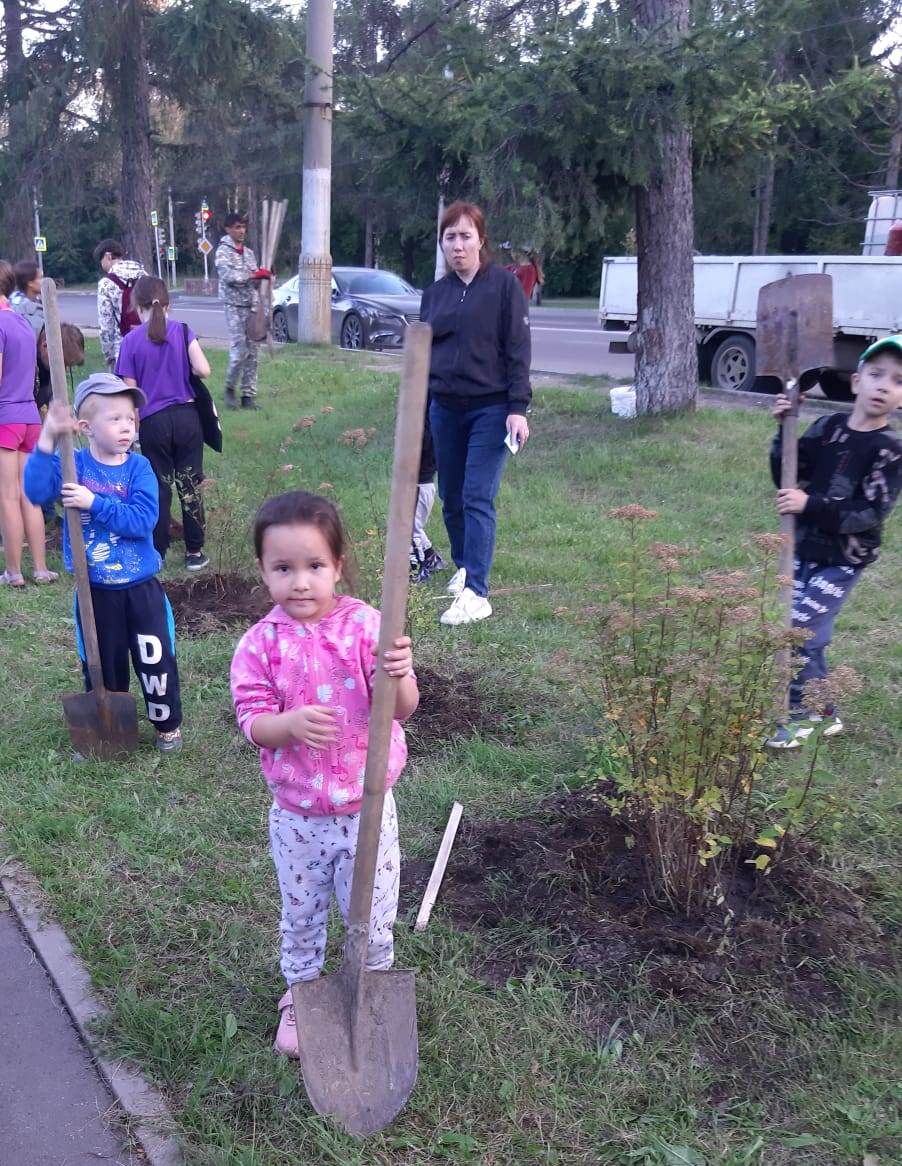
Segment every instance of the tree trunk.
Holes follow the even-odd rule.
[[[902,77],[898,73],[894,73],[892,86],[894,99],[894,119],[884,186],[890,189],[898,188],[900,165],[900,157],[902,157]]]
[[[416,256],[418,249],[417,245],[418,241],[415,237],[410,236],[404,238],[402,242],[402,274],[404,279],[410,283],[414,283],[414,268]]]
[[[29,147],[27,116],[28,83],[26,62],[23,46],[21,0],[3,0],[6,73],[5,84],[8,106],[8,171],[11,177],[4,185],[2,201],[2,226],[3,252],[13,262],[33,255],[31,188],[36,173],[35,160]]]
[[[117,69],[118,109],[122,157],[120,188],[120,206],[123,243],[129,256],[139,261],[148,272],[155,271],[150,221],[152,176],[149,82],[142,0],[118,0],[123,23],[122,52]]]
[[[767,254],[772,216],[773,196],[775,172],[775,155],[769,154],[763,160],[756,180],[755,195],[755,217],[753,229],[752,254],[761,255]]]
[[[374,263],[374,240],[373,217],[370,206],[368,204],[365,216],[364,231],[364,258],[363,265],[366,267],[373,267]],[[368,193],[368,201],[370,196]]]
[[[656,136],[657,160],[646,184],[635,190],[636,219],[638,303],[635,381],[638,414],[661,413],[695,409],[698,386],[697,352],[694,321],[692,141],[691,132],[671,115],[666,96],[662,94]],[[637,25],[671,41],[687,33],[689,20],[689,0],[634,0],[633,11]]]

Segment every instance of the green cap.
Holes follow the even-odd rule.
[[[884,351],[892,350],[896,356],[902,359],[902,335],[898,334],[879,339],[867,348],[861,355],[859,359],[859,363],[865,362]]]

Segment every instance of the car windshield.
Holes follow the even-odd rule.
[[[410,285],[390,272],[372,270],[363,272],[341,273],[335,278],[344,294],[361,295],[407,295],[414,294]]]

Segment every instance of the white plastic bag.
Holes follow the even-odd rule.
[[[613,414],[625,418],[636,418],[636,394],[635,389],[632,385],[615,387],[610,390],[610,403]]]

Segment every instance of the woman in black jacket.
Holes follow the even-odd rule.
[[[488,598],[488,578],[494,550],[496,519],[494,503],[509,448],[521,450],[530,436],[526,415],[531,397],[529,378],[531,346],[526,299],[517,278],[489,260],[483,211],[472,203],[455,202],[446,209],[440,224],[441,245],[448,273],[424,291],[420,318],[433,327],[429,385],[430,398],[429,417],[435,449],[443,514],[457,570],[447,588],[455,599],[440,621],[453,626],[482,620],[493,613]]]

